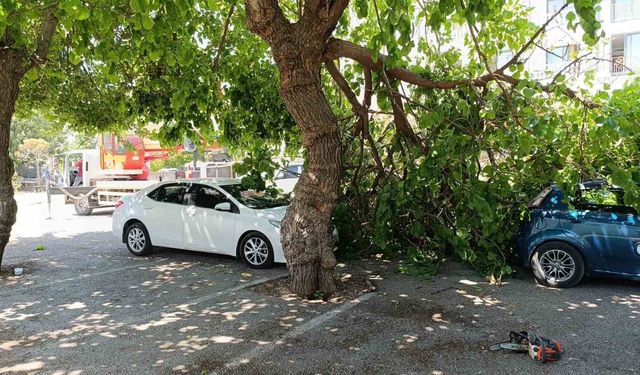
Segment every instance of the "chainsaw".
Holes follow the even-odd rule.
[[[509,341],[492,345],[489,351],[508,350],[519,352],[527,352],[531,358],[542,363],[557,361],[561,358],[563,351],[561,344],[556,340],[538,336],[533,333],[529,333],[525,331],[515,332],[517,331],[511,331],[509,335]]]

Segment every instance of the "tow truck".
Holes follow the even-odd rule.
[[[124,196],[132,194],[156,182],[181,178],[193,178],[200,177],[200,172],[194,169],[183,171],[175,169],[156,173],[151,172],[148,165],[152,160],[166,159],[172,151],[185,152],[183,145],[172,149],[162,148],[159,143],[133,135],[120,136],[113,134],[102,134],[98,136],[95,149],[85,149],[68,151],[51,159],[51,170],[57,171],[50,175],[47,191],[51,194],[64,194],[66,204],[73,204],[77,215],[88,216],[97,208],[114,207],[117,201]],[[202,177],[223,175],[233,177],[232,162],[207,163],[207,167],[202,169]],[[218,145],[207,146],[207,151],[223,151]]]

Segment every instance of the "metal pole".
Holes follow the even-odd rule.
[[[46,191],[47,197],[48,211],[48,215],[47,219],[52,219],[51,214],[51,195],[50,184],[50,180],[47,179],[46,182]]]
[[[193,161],[194,177],[197,170],[197,149],[195,149],[193,153]],[[199,174],[198,177],[200,177]]]

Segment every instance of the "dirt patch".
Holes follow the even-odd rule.
[[[10,277],[14,276],[14,271],[13,267],[4,267],[0,269],[0,278],[9,277]]]
[[[361,295],[375,290],[376,288],[370,279],[370,275],[361,273],[355,273],[343,272],[335,275],[336,292],[328,298],[319,293],[313,301],[333,303],[342,303],[356,298]],[[255,292],[282,298],[286,300],[294,300],[307,301],[296,296],[289,288],[289,277],[279,279],[263,283],[249,289]]]

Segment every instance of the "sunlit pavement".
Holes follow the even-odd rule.
[[[88,217],[74,216],[72,207],[55,202],[51,220],[46,220],[47,213],[44,196],[24,195],[19,197],[20,213],[4,265],[24,267],[26,273],[20,277],[3,277],[0,286],[0,373],[90,374],[161,373],[315,374],[388,373],[393,374],[540,373],[611,374],[640,372],[637,347],[640,334],[640,291],[638,283],[591,280],[574,289],[562,290],[537,287],[529,276],[510,280],[502,287],[493,286],[465,268],[448,263],[433,283],[396,274],[392,263],[363,262],[353,265],[354,271],[369,272],[378,285],[378,293],[348,305],[310,303],[256,293],[245,286],[287,273],[283,267],[262,271],[250,270],[231,258],[163,249],[146,258],[134,258],[110,233],[110,212]],[[508,330],[531,330],[562,341],[567,351],[560,364],[539,365],[523,354],[487,352],[489,346],[508,337]]]

